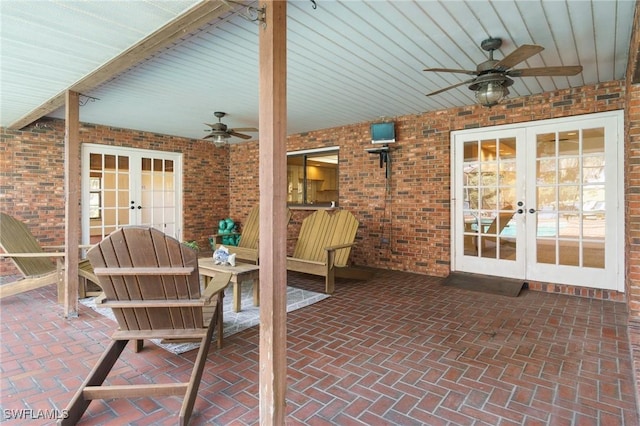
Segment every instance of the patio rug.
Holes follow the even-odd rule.
[[[259,324],[259,307],[253,306],[252,286],[246,284],[242,286],[242,296],[241,311],[236,313],[233,310],[232,304],[233,300],[233,288],[231,285],[226,288],[223,300],[223,311],[224,337],[232,335],[253,326]],[[329,295],[287,286],[287,313],[315,303],[330,297]],[[152,340],[153,343],[172,353],[179,354],[195,349],[199,347],[199,343],[161,343],[160,340]],[[93,296],[90,298],[80,299],[80,303],[92,309],[98,313],[115,321],[115,318],[110,308],[96,306]],[[216,335],[214,331],[214,339]]]
[[[445,286],[474,291],[513,297],[517,297],[526,283],[522,280],[477,274],[458,272],[451,272],[448,277],[444,280],[443,285]]]

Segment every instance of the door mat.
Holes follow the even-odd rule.
[[[443,285],[450,287],[480,292],[507,296],[512,297],[517,297],[520,293],[522,289],[526,287],[526,283],[522,280],[493,276],[460,272],[451,272],[448,277],[444,280]]]

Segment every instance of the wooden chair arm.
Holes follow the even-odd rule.
[[[0,253],[0,257],[17,258],[30,258],[51,257],[63,257],[67,254],[63,252],[48,252],[44,253],[40,252],[38,253]]]
[[[357,243],[353,242],[355,243],[347,243],[333,246],[325,247],[324,250],[329,251],[334,251],[339,249],[351,247],[355,245]]]
[[[214,246],[213,249],[214,250],[216,249],[215,245],[222,244],[222,237],[227,236],[232,236],[241,235],[241,233],[235,232],[229,232],[231,233],[221,234],[213,234],[209,237],[213,239]]]
[[[225,289],[229,283],[232,277],[232,273],[216,273],[209,283],[206,288],[200,299],[206,303],[209,303],[213,296],[214,296]]]
[[[213,234],[210,236],[214,238],[218,237],[221,237],[235,235],[241,235],[241,233],[237,232],[228,232],[230,233],[218,234]]]

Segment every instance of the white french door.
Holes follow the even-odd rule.
[[[621,111],[611,112],[457,132],[452,132],[452,270],[540,281],[623,291],[623,176],[622,172],[623,118]]]
[[[142,225],[151,226],[181,240],[181,197],[182,157],[180,153],[155,151],[90,144],[82,144],[82,240],[84,244],[96,243],[115,230],[128,225]]]

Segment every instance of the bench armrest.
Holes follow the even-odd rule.
[[[355,245],[357,243],[353,242],[355,243],[347,243],[333,246],[325,247],[324,250],[329,251],[334,251],[339,249],[351,247]]]

